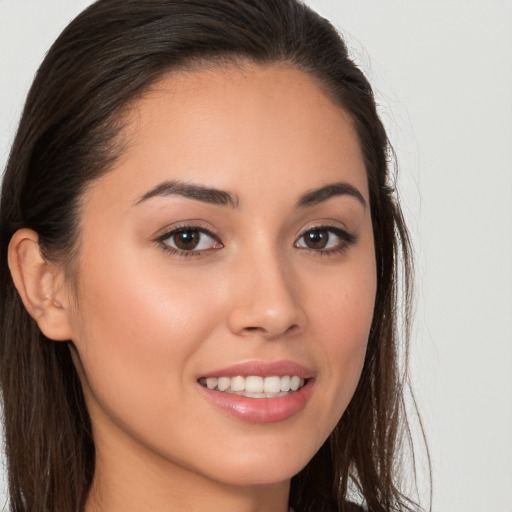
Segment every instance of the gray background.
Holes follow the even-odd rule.
[[[398,155],[402,201],[415,244],[417,271],[417,314],[412,338],[411,371],[413,384],[429,442],[433,473],[433,511],[438,512],[511,512],[512,468],[512,23],[512,0],[311,0],[307,2],[330,19],[344,32],[353,55],[374,85],[383,118]],[[32,77],[47,48],[70,19],[91,2],[84,0],[0,0],[0,170],[4,167],[22,105]],[[421,454],[417,463],[421,495],[428,496],[426,461],[417,420],[413,421],[412,432]]]

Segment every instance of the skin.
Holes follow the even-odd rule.
[[[64,313],[93,425],[98,465],[86,511],[146,511],[286,511],[290,479],[306,465],[337,423],[351,399],[361,373],[373,311],[376,286],[374,247],[370,209],[354,196],[343,194],[300,209],[296,203],[307,192],[341,181],[354,187],[369,205],[366,171],[358,142],[350,117],[327,97],[309,76],[298,70],[277,66],[263,68],[250,64],[235,68],[202,69],[169,75],[135,103],[127,114],[126,151],[113,170],[91,184],[82,197],[80,246],[74,290],[60,293],[58,305]],[[314,370],[315,378],[311,395],[303,411],[282,421],[260,423],[244,421],[211,404],[196,381],[201,375],[239,362],[292,360]],[[176,195],[158,196],[139,201],[146,193],[167,179],[224,190],[236,197],[236,206],[216,205]],[[183,223],[210,230],[216,238],[202,238],[202,250],[188,255],[168,253],[160,236]],[[307,230],[327,224],[352,233],[356,241],[347,244],[330,232],[331,249],[307,248],[301,235]]]

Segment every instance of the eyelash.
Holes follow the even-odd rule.
[[[166,253],[183,257],[188,257],[192,256],[197,257],[203,256],[207,251],[220,249],[224,247],[217,236],[208,229],[195,225],[178,225],[154,240]],[[307,229],[302,232],[294,243],[294,247],[298,248],[308,254],[312,253],[318,256],[329,256],[342,253],[357,241],[357,236],[336,226],[328,225],[319,225]],[[214,248],[201,250],[181,250],[171,246],[165,242],[179,232],[193,232],[208,236],[220,246]],[[333,234],[341,240],[337,247],[328,249],[316,249],[308,247],[298,247],[298,241],[308,234],[315,231]]]
[[[180,250],[169,245],[169,244],[165,242],[179,232],[196,232],[208,236],[217,243],[220,245],[214,249],[219,249],[223,247],[223,245],[215,234],[209,230],[203,227],[195,225],[179,225],[170,230],[158,237],[155,241],[166,253],[183,257],[195,256],[195,257],[204,255],[204,253],[213,249],[199,250]]]
[[[306,247],[299,247],[308,254],[313,253],[318,256],[322,257],[326,256],[330,256],[342,253],[349,249],[350,246],[357,242],[357,235],[340,228],[340,227],[332,225],[320,225],[316,226],[310,227],[301,233],[294,245],[296,248],[299,240],[309,233],[317,231],[318,232],[326,232],[330,235],[333,234],[341,241],[336,247],[328,249],[317,249]]]

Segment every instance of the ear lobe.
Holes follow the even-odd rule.
[[[15,285],[27,311],[34,319],[45,336],[56,341],[71,340],[71,328],[69,320],[69,299],[63,271],[43,257],[39,246],[37,232],[24,228],[17,231],[11,239],[8,250],[8,264]]]

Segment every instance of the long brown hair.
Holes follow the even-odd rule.
[[[77,17],[58,38],[43,61],[29,94],[4,175],[0,212],[0,362],[10,503],[13,512],[82,512],[94,473],[95,455],[90,420],[68,345],[47,340],[24,308],[14,286],[7,265],[7,247],[15,231],[25,226],[38,232],[40,245],[46,259],[72,265],[78,238],[78,201],[86,185],[106,172],[122,151],[121,137],[123,113],[129,103],[170,70],[248,60],[260,64],[286,63],[308,73],[353,118],[366,164],[369,186],[378,279],[375,309],[364,367],[355,395],[334,431],[305,469],[292,479],[290,503],[299,512],[348,511],[349,490],[356,489],[369,510],[376,512],[411,510],[415,505],[402,494],[399,485],[398,450],[405,420],[403,397],[404,378],[398,363],[397,300],[401,297],[406,327],[409,321],[411,259],[408,236],[389,173],[391,153],[386,133],[378,116],[371,86],[349,56],[343,40],[329,22],[297,0],[99,0]]]

